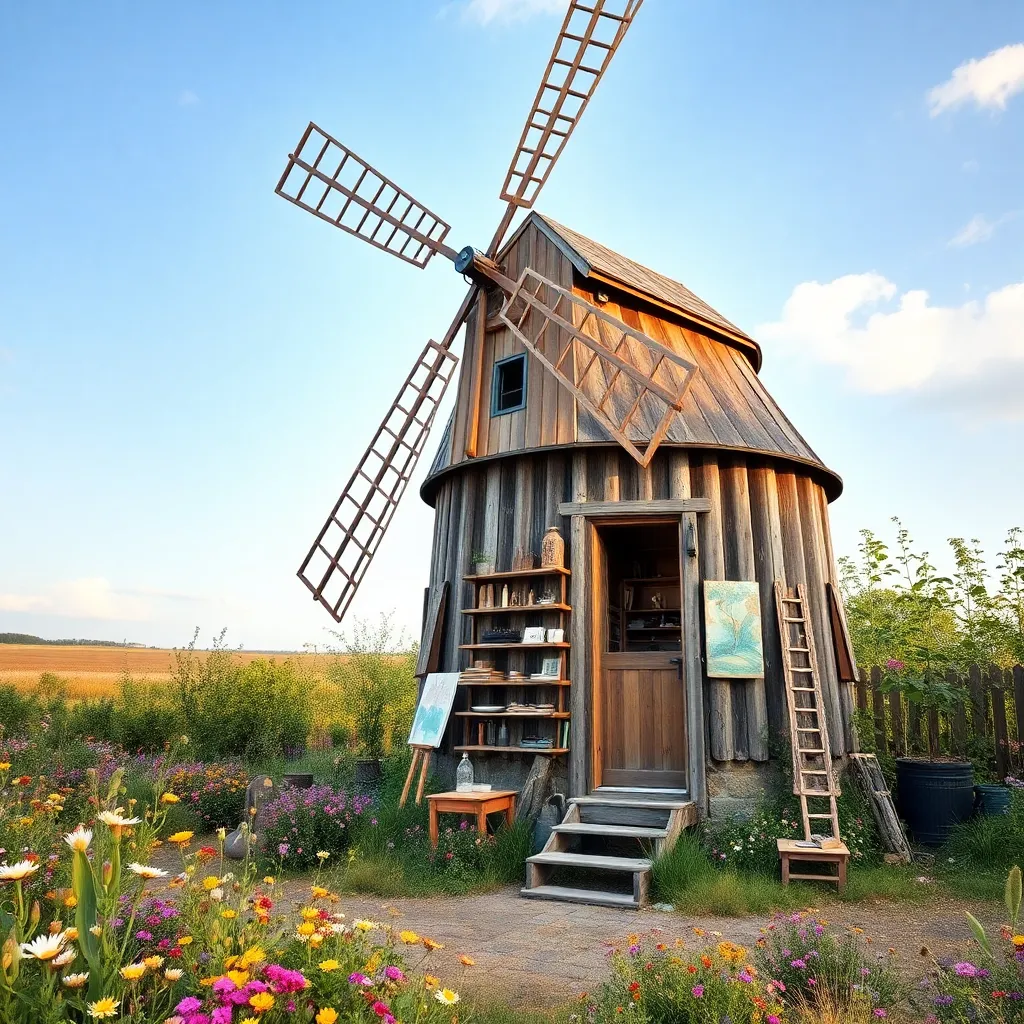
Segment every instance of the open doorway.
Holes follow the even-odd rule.
[[[681,602],[680,521],[633,522],[596,526],[601,582],[595,593],[594,622],[599,658],[595,697],[600,703],[596,716],[600,724],[595,782],[603,788],[686,790],[687,782],[686,702],[682,668],[683,612]]]

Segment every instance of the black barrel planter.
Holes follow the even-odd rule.
[[[1009,814],[1011,805],[1011,796],[1009,788],[1001,785],[982,784],[975,787],[975,813],[986,816]]]
[[[974,797],[973,765],[969,762],[928,761],[911,758],[896,758],[898,810],[916,841],[931,846],[941,845],[949,836],[955,824],[970,819],[973,813]]]

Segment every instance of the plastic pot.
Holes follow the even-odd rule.
[[[1009,813],[1011,804],[1011,795],[1008,787],[995,784],[981,784],[974,787],[975,798],[974,803],[975,812],[981,815],[1005,815]]]

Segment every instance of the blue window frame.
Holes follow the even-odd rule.
[[[519,354],[500,360],[494,364],[492,391],[491,416],[498,416],[524,409],[526,405],[526,354]]]

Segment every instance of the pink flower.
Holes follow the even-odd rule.
[[[175,1011],[180,1014],[191,1014],[200,1010],[202,1005],[202,1001],[192,996],[188,996],[181,1000],[175,1007]]]
[[[696,984],[691,990],[693,996],[698,999],[702,998],[704,994],[704,986],[701,984]]]
[[[874,1008],[873,1015],[878,1018],[883,1018],[887,1017],[887,1011],[882,1008]]]
[[[397,966],[387,966],[384,970],[385,977],[392,981],[400,982],[405,980],[405,975]]]
[[[766,1018],[767,1024],[781,1024],[780,1019],[777,1015],[771,1014]]]

